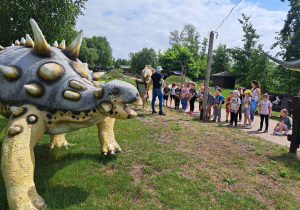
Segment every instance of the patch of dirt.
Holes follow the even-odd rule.
[[[134,186],[135,184],[135,186],[139,184],[141,180],[144,173],[143,171],[143,167],[148,167],[145,165],[137,164],[133,164],[132,167],[132,171],[131,169],[130,173],[133,177],[133,181],[132,182]]]

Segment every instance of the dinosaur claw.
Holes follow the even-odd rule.
[[[122,152],[121,148],[118,148],[117,152],[118,150],[118,152]]]
[[[110,154],[113,155],[115,154],[113,150],[112,150]]]
[[[102,153],[106,156],[107,154],[107,152]]]

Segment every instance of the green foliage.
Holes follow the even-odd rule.
[[[83,15],[82,10],[85,9],[85,2],[88,0],[78,0],[74,1],[66,0],[55,1],[51,0],[38,1],[34,0],[0,0],[0,38],[2,46],[9,46],[17,40],[19,40],[27,34],[28,34],[33,38],[32,30],[29,22],[30,18],[35,19],[42,31],[48,43],[52,45],[55,40],[60,41],[64,39],[67,45],[72,42],[76,35],[73,30],[76,24],[76,20],[79,15]]]
[[[235,178],[230,177],[226,177],[223,179],[223,183],[224,182],[229,185],[232,185],[236,183],[237,181],[237,179]]]
[[[172,76],[168,77],[165,81],[165,83],[169,82],[167,83],[171,84],[174,82],[175,82],[177,86],[178,83],[181,83],[181,76]],[[185,81],[192,81],[192,79],[188,77],[185,77]]]
[[[106,37],[96,36],[91,37],[93,38],[86,38],[86,36],[83,40],[81,49],[78,58],[88,63],[89,64],[89,68],[93,68],[98,67],[102,69],[107,69],[111,67],[112,63],[112,47],[111,49],[110,44],[107,40]]]
[[[276,54],[282,56],[284,60],[291,61],[300,59],[300,21],[299,17],[300,5],[298,0],[280,0],[283,1],[289,1],[291,6],[286,19],[283,27],[276,38],[277,42],[273,44],[272,48],[279,46],[281,51]],[[300,89],[299,80],[300,82],[300,72],[298,72],[286,69],[280,66],[276,70],[275,74],[278,81],[278,87],[282,92],[289,93],[298,93]]]
[[[213,53],[212,58],[211,73],[213,74],[223,72],[230,72],[230,69],[231,67],[229,54],[225,44],[221,44],[221,42],[216,50],[214,50],[214,55]]]
[[[120,65],[126,65],[126,66],[130,65],[130,61],[125,59],[122,59],[118,58],[118,59],[113,61],[113,64],[115,69],[119,69],[120,67]]]
[[[152,48],[143,48],[142,51],[135,53],[130,53],[131,63],[131,68],[134,73],[137,73],[143,70],[145,66],[146,65],[150,65],[154,68],[156,65],[158,60],[156,51]],[[164,67],[163,68],[164,70]]]

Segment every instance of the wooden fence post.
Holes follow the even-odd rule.
[[[292,131],[292,135],[288,135],[288,141],[291,141],[289,153],[296,154],[297,154],[297,149],[299,148],[300,140],[300,98],[299,96],[295,96],[294,95],[293,100],[288,102],[288,106],[291,110],[292,109],[293,120]]]

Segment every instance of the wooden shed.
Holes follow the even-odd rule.
[[[213,78],[213,86],[218,86],[223,88],[234,89],[235,87],[235,77],[234,77],[230,74],[226,72],[221,72],[219,73],[218,73],[211,75]]]

